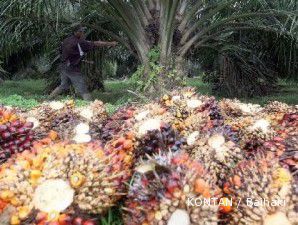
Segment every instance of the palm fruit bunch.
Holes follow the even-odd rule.
[[[193,88],[188,88],[163,96],[160,103],[167,111],[171,116],[171,121],[168,121],[186,138],[192,134],[203,129],[207,130],[212,127],[221,124],[222,120],[221,114],[216,102],[214,98],[210,98],[205,96],[198,96]]]
[[[132,126],[130,129],[135,133],[137,138],[140,140],[150,131],[156,130],[160,130],[161,129],[163,125],[167,124],[172,125],[172,122],[175,120],[171,114],[162,106],[156,103],[152,103],[139,107],[135,112],[135,114],[131,121]]]
[[[239,120],[239,127],[238,131],[239,135],[241,138],[239,141],[240,146],[245,150],[248,156],[252,156],[256,153],[256,149],[260,149],[258,147],[263,145],[266,141],[272,140],[277,134],[272,125],[271,126],[271,121],[266,119],[261,118],[261,119],[249,117],[250,118],[245,118],[241,120]],[[235,131],[237,128],[234,127]]]
[[[263,111],[270,114],[273,113],[286,113],[290,112],[295,109],[293,107],[288,105],[285,103],[284,103],[277,101],[273,101],[269,102],[264,108]]]
[[[243,103],[236,99],[230,100],[232,99],[224,99],[219,102],[219,106],[221,110],[221,111],[225,118],[230,118],[248,116],[256,115],[258,113],[262,110],[261,106],[256,104],[249,104]]]
[[[32,130],[33,124],[18,116],[13,110],[2,107],[0,107],[0,164],[1,164],[11,157],[14,153],[22,152],[25,150],[30,149],[31,145],[34,138],[34,134]]]
[[[278,130],[280,127],[280,121],[282,121],[284,116],[286,115],[290,115],[297,114],[298,112],[297,108],[294,107],[277,101],[273,101],[266,105],[261,112],[262,116],[268,120],[270,120],[273,127]]]
[[[107,118],[107,114],[104,107],[102,102],[98,101],[93,102],[89,105],[84,107],[76,108],[73,100],[64,103],[62,102],[53,102],[45,103],[27,113],[28,120],[34,122],[35,126],[35,130],[38,138],[41,139],[47,136],[50,131],[52,130],[58,133],[59,138],[63,140],[73,140],[79,143],[83,143],[88,142],[92,140],[92,138],[98,138],[100,135],[100,130],[102,129],[102,125]]]
[[[36,133],[38,139],[42,139],[48,135],[49,131],[53,130],[57,132],[60,138],[71,139],[73,127],[78,123],[78,115],[74,113],[74,101],[69,101],[65,103],[58,101],[48,102],[44,103],[28,112],[26,116],[28,120],[34,122],[34,129]]]
[[[291,135],[297,135],[298,129],[298,112],[296,113],[289,113],[285,114],[281,121],[280,122],[281,125],[280,130],[282,130],[286,136]]]
[[[259,157],[256,159],[242,162],[235,168],[233,176],[230,177],[229,182],[225,184],[224,192],[233,199],[233,208],[229,213],[227,217],[231,220],[225,224],[236,224],[273,225],[291,225],[298,224],[298,211],[297,207],[298,201],[298,190],[297,184],[288,170],[280,167],[277,161],[270,159],[270,161],[264,157]]]
[[[298,133],[297,135],[288,137],[285,141],[285,150],[279,158],[281,164],[285,167],[290,170],[294,177],[297,182],[298,182]]]
[[[137,140],[136,145],[136,158],[143,157],[146,155],[152,155],[155,153],[159,153],[162,151],[170,151],[168,150],[175,152],[179,150],[181,150],[182,146],[186,144],[186,143],[185,139],[181,137],[177,131],[170,125],[165,123],[161,123],[159,129],[150,130],[143,136],[139,139]]]
[[[220,129],[216,129],[207,134],[205,134],[197,137],[194,145],[189,148],[188,150],[191,155],[193,159],[198,160],[203,163],[205,167],[210,173],[214,180],[216,180],[218,185],[222,186],[228,174],[230,174],[239,161],[244,160],[244,154],[237,144],[231,140],[224,130]]]
[[[199,199],[202,201],[207,201],[213,198],[219,198],[221,194],[220,190],[210,178],[203,166],[197,162],[190,159],[187,153],[179,152],[181,153],[171,153],[155,155],[147,160],[140,163],[136,168],[125,204],[124,213],[124,224],[129,225],[172,225],[217,224],[217,220],[218,207],[216,203],[199,206],[188,203],[188,199]]]
[[[79,115],[81,120],[86,123],[89,124],[90,128],[90,134],[93,139],[100,139],[101,134],[103,126],[108,117],[104,103],[98,100],[95,100],[95,101],[86,106],[77,108],[76,110]]]
[[[101,135],[101,139],[105,142],[107,142],[113,139],[113,136],[117,135],[122,132],[124,132],[130,129],[133,125],[132,120],[136,110],[136,108],[132,106],[126,106],[119,109],[110,117],[106,120],[102,129]]]
[[[6,225],[35,224],[65,225],[65,216],[70,223],[66,224],[76,224],[75,221],[80,219],[88,221],[95,217],[91,215],[100,215],[104,213],[120,199],[124,194],[126,190],[125,183],[129,181],[130,175],[132,145],[128,145],[128,135],[124,141],[120,139],[113,142],[105,147],[99,142],[93,142],[82,144],[73,144],[61,142],[48,145],[39,142],[35,143],[34,148],[32,152],[25,152],[2,166],[0,170],[0,201],[6,204],[0,212],[1,224]]]
[[[284,138],[285,148],[284,153],[280,156],[280,160],[283,165],[290,169],[290,170],[294,175],[297,181],[298,175],[297,171],[298,167],[298,117],[298,113],[292,113],[290,114],[286,114],[281,122],[281,130],[279,130],[280,136]]]

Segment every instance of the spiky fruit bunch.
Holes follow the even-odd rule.
[[[226,117],[224,118],[235,117],[239,117],[256,115],[258,113],[262,110],[261,106],[256,104],[249,104],[243,103],[236,99],[233,100],[229,99],[224,99],[219,102],[219,106],[223,115]]]
[[[293,107],[288,105],[285,103],[284,103],[277,101],[272,101],[264,107],[263,111],[266,113],[272,114],[273,113],[288,113],[295,109]]]
[[[120,133],[128,131],[133,125],[133,122],[132,122],[134,114],[135,114],[136,108],[131,106],[126,106],[121,108],[117,111],[117,112],[107,119],[107,120],[104,125],[102,130],[101,139],[106,142],[111,140],[116,134],[116,136]]]
[[[14,111],[0,106],[0,164],[1,164],[11,157],[14,153],[22,152],[25,150],[30,149],[34,136],[32,129],[33,123],[28,122],[14,113]]]
[[[78,108],[76,110],[79,115],[82,122],[85,118],[85,123],[89,124],[90,128],[90,134],[93,139],[100,139],[101,134],[103,126],[108,117],[104,103],[98,100],[95,100],[95,101],[86,106]]]
[[[53,130],[57,132],[60,138],[67,139],[71,139],[73,127],[78,124],[78,115],[74,113],[74,101],[65,102],[67,103],[53,101],[53,102],[44,103],[41,105],[33,109],[27,113],[27,119],[34,123],[34,129],[36,133],[38,139],[42,139],[48,135],[49,131]]]
[[[63,140],[73,140],[78,143],[82,143],[91,141],[92,137],[97,139],[100,135],[101,125],[106,120],[107,116],[105,109],[102,102],[96,101],[85,107],[76,108],[73,101],[64,102],[53,102],[45,103],[27,113],[28,120],[29,120],[35,123],[35,130],[38,138],[41,139],[47,136],[50,131],[52,130],[58,133],[59,138]]]
[[[180,91],[169,94],[164,96],[160,102],[167,111],[167,113],[171,115],[171,120],[168,122],[181,132],[184,137],[186,138],[194,132],[202,130],[207,130],[215,126],[218,126],[222,124],[222,119],[221,113],[216,101],[213,97],[201,96],[197,95],[194,89],[190,88],[187,88]]]
[[[167,154],[157,155],[142,163],[137,167],[135,175],[129,190],[128,198],[125,205],[124,225],[143,225],[148,224],[168,225],[217,224],[217,214],[218,208],[216,203],[202,206],[196,206],[187,203],[189,199],[199,199],[208,201],[212,197],[219,197],[220,192],[208,175],[202,165],[190,159],[186,153],[169,153]]]
[[[248,154],[253,153],[251,154],[255,154],[255,149],[259,146],[265,144],[263,143],[272,139],[276,136],[276,132],[275,131],[271,125],[270,121],[265,119],[259,119],[254,121],[251,125],[245,127],[239,130],[239,135],[241,136],[240,145],[246,150]]]
[[[235,170],[233,175],[225,186],[225,191],[234,199],[234,210],[230,213],[231,219],[230,224],[234,224],[277,225],[289,225],[298,223],[297,218],[298,218],[297,209],[298,198],[297,191],[297,183],[295,183],[289,171],[278,166],[278,162],[274,160],[270,162],[264,158],[259,158],[255,160],[244,161],[239,164]]]
[[[38,219],[36,213],[39,212],[46,214],[43,222],[49,221],[53,222],[57,222],[61,214],[67,214],[73,217],[81,213],[92,214],[102,214],[116,202],[125,193],[125,183],[129,180],[130,174],[131,158],[132,145],[128,146],[126,137],[123,137],[124,141],[119,139],[103,148],[100,142],[94,142],[86,144],[78,144],[58,143],[46,146],[37,142],[34,147],[34,153],[24,153],[17,158],[2,166],[0,174],[0,199],[8,204],[4,209],[3,213],[6,213],[8,209],[13,209],[13,213],[9,214],[10,219],[22,222],[30,220],[30,224],[37,223]]]
[[[298,181],[298,132],[297,135],[295,135],[288,137],[285,141],[285,150],[281,156],[279,158],[282,165],[289,169],[292,173],[297,183]]]
[[[201,161],[211,174],[214,180],[216,180],[218,185],[222,186],[225,181],[226,176],[231,173],[233,169],[244,157],[243,151],[233,142],[225,137],[224,133],[219,131],[215,131],[208,136],[202,137],[198,137],[195,145],[191,148],[188,149],[190,153],[194,159]]]
[[[291,113],[289,114],[285,114],[282,120],[280,121],[281,127],[280,129],[283,130],[286,135],[296,135],[298,131],[298,113]]]
[[[143,136],[139,139],[137,140],[136,153],[136,157],[143,157],[146,155],[152,155],[158,153],[162,151],[168,151],[170,150],[174,152],[180,150],[185,143],[185,139],[181,137],[180,136],[179,134],[171,125],[162,123],[159,129],[151,130],[150,130]]]

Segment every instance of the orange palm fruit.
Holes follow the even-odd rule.
[[[61,214],[58,219],[59,225],[70,225],[72,221],[71,217],[69,215],[65,214]]]
[[[233,178],[233,182],[235,186],[240,187],[241,187],[241,178],[237,175],[236,174]]]
[[[22,220],[26,219],[30,213],[30,211],[29,207],[25,206],[24,206],[20,208],[18,213],[18,217]]]
[[[30,174],[31,179],[35,180],[33,179],[39,179],[41,177],[42,173],[40,170],[32,170]]]
[[[17,215],[13,215],[10,220],[10,224],[13,225],[19,225],[21,222],[18,216]]]
[[[60,215],[59,212],[55,211],[51,212],[47,215],[47,222],[53,222],[58,221]]]
[[[132,133],[131,131],[126,133],[126,137],[127,139],[132,140],[134,137],[133,131]]]
[[[232,211],[232,204],[231,200],[226,197],[224,197],[220,199],[220,204],[219,208],[221,212],[226,213],[228,213]]]
[[[0,195],[0,198],[5,201],[9,201],[14,197],[14,193],[12,191],[6,190],[7,191],[2,191]]]
[[[21,203],[19,199],[15,197],[14,197],[10,200],[10,204],[12,204],[14,206],[19,206]]]
[[[70,178],[70,182],[72,187],[74,188],[78,188],[78,187],[82,186],[83,182],[84,184],[85,178],[82,174],[78,172],[78,173],[73,174]]]
[[[45,221],[47,218],[47,213],[42,212],[38,212],[36,218],[35,218],[37,222]]]
[[[55,131],[51,130],[49,133],[48,137],[53,141],[55,141],[58,137],[58,133]]]
[[[202,179],[197,179],[195,182],[195,192],[200,194],[204,194],[202,193],[206,190],[205,189],[207,186],[206,182]]]
[[[125,140],[123,144],[123,148],[126,150],[128,150],[132,149],[133,145],[133,144],[132,140]]]

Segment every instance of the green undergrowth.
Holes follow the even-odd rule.
[[[47,100],[48,96],[44,91],[46,85],[44,80],[38,80],[5,81],[5,83],[0,86],[0,104],[27,109],[34,107]],[[93,93],[93,97],[102,101],[106,104],[108,112],[112,113],[121,106],[129,102],[136,101],[137,94],[134,94],[132,85],[128,80],[105,81],[105,92],[100,91],[96,91]],[[290,104],[298,104],[298,83],[293,82],[281,81],[279,91],[267,96],[244,99],[240,99],[241,101],[255,103],[263,105],[270,101],[276,100]],[[187,80],[187,85],[195,87],[198,92],[205,95],[211,95],[211,89],[209,85],[202,82],[200,78],[191,78]],[[74,96],[61,96],[58,100],[76,99],[76,105],[83,105],[87,103]],[[221,96],[215,96],[220,100]]]

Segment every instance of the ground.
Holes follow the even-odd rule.
[[[0,86],[0,104],[15,106],[23,108],[31,108],[37,105],[41,102],[47,99],[47,95],[44,92],[46,84],[43,80],[23,80],[19,81],[7,81]],[[94,97],[99,99],[106,103],[109,111],[112,112],[120,106],[128,101],[132,101],[136,95],[127,91],[128,90],[133,90],[131,83],[127,80],[122,81],[105,81],[106,92],[97,91],[93,93]],[[280,92],[264,97],[258,97],[247,99],[241,99],[242,101],[247,102],[257,103],[262,105],[274,100],[281,101],[290,104],[298,104],[298,83],[282,81],[280,83]],[[188,79],[188,85],[196,87],[199,93],[211,95],[211,90],[208,84],[204,84],[199,78]],[[61,96],[60,99],[68,99],[74,96]],[[84,104],[84,101],[78,100],[78,104]]]

